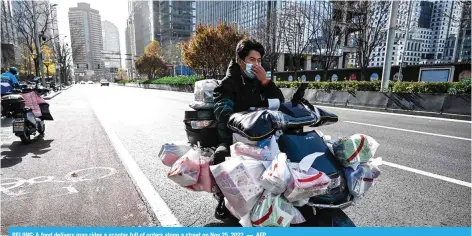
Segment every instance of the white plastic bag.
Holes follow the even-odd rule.
[[[270,167],[265,171],[261,177],[261,185],[268,191],[276,195],[282,194],[286,190],[291,177],[290,171],[287,165],[287,157],[285,153],[280,153],[272,162]]]
[[[379,161],[374,159],[373,161],[366,163],[362,163],[357,166],[357,170],[349,167],[344,169],[349,192],[356,198],[362,197],[374,184],[377,177],[381,174],[380,170],[377,166],[376,162]]]
[[[310,167],[306,170],[301,169],[299,163],[288,163],[289,168],[291,173],[291,179],[287,189],[283,195],[291,202],[299,201],[315,196],[325,194],[327,190],[331,180],[326,174],[315,169]]]
[[[265,168],[262,162],[257,160],[241,157],[232,157],[223,162],[210,168],[212,173],[219,188],[225,197],[232,206],[236,213],[238,218],[241,218],[249,213],[262,193],[263,189],[259,182],[260,177],[264,171]]]
[[[180,186],[185,187],[193,185],[197,183],[199,178],[200,172],[200,152],[191,148],[187,153],[176,162],[174,164],[168,173],[168,178],[179,184]]]
[[[363,162],[367,162],[374,157],[376,151],[379,145],[372,137],[362,134],[355,134],[351,136],[343,138],[337,140],[332,143],[332,150],[334,154],[341,162],[344,167],[351,167],[355,170],[359,164]]]
[[[230,147],[231,156],[246,156],[254,158],[260,160],[270,160],[272,157],[270,150],[267,148],[262,148],[255,146],[246,144],[241,142],[237,142]]]
[[[163,145],[159,153],[159,157],[163,164],[170,167],[180,158],[185,154],[191,149],[191,146],[187,143],[189,142],[182,141],[179,141],[175,142],[170,142]]]
[[[305,220],[299,211],[281,195],[275,195],[267,191],[265,191],[251,212],[251,222],[253,226],[265,227],[269,226],[284,227],[290,226],[291,223],[296,224],[305,222]]]
[[[214,102],[213,94],[214,90],[218,85],[218,81],[213,79],[205,79],[207,80],[202,80],[195,82],[194,87],[194,91],[195,99],[193,99],[197,102],[212,103]]]

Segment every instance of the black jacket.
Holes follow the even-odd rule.
[[[232,145],[232,134],[227,125],[228,120],[232,113],[239,112],[247,110],[251,107],[267,107],[267,99],[279,99],[282,104],[284,102],[284,98],[280,89],[271,80],[267,85],[263,86],[257,78],[252,79],[247,77],[244,72],[243,74],[239,65],[237,64],[234,58],[230,63],[227,70],[226,75],[218,87],[215,88],[214,92],[215,106],[214,111],[218,124],[219,144]]]

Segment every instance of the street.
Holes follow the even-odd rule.
[[[151,226],[155,225],[210,226],[227,226],[214,218],[214,209],[217,203],[210,193],[188,191],[167,178],[168,167],[164,166],[157,157],[161,147],[166,141],[187,140],[183,123],[184,111],[193,99],[194,94],[116,86],[104,87],[88,85],[75,85],[49,101],[51,112],[55,120],[46,122],[46,134],[27,146],[21,144],[19,138],[11,134],[11,122],[2,119],[1,202],[1,233],[6,234],[8,226],[42,226],[46,225],[67,226]],[[359,202],[345,210],[357,226],[471,226],[471,122],[334,108],[325,108],[337,114],[340,120],[335,124],[317,129],[334,138],[360,133],[372,136],[380,145],[376,155],[383,158],[386,163],[380,167],[382,173],[379,180]],[[145,196],[158,196],[148,200]],[[152,195],[154,188],[158,195]]]

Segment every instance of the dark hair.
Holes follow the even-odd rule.
[[[250,51],[253,50],[254,50],[260,53],[261,55],[261,57],[263,57],[265,53],[265,50],[261,43],[258,42],[254,39],[244,39],[240,41],[239,41],[236,48],[236,53],[238,58],[242,60],[243,60],[248,56]]]

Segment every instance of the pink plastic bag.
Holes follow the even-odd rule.
[[[271,158],[271,153],[269,149],[267,148],[261,148],[257,146],[249,145],[241,142],[237,142],[230,147],[231,155],[232,156],[237,156],[241,155],[251,157],[260,160],[270,160]]]
[[[176,162],[174,164],[168,174],[168,178],[169,178],[181,186],[185,187],[193,185],[197,183],[200,173],[200,155],[198,151],[191,149],[181,158]]]
[[[326,174],[315,169],[311,167],[306,171],[301,170],[298,165],[298,163],[289,163],[289,167],[292,177],[288,186],[287,190],[285,191],[284,195],[290,202],[294,202],[298,201],[318,195],[324,194],[326,192],[331,180]]]
[[[217,187],[213,177],[210,170],[210,166],[213,162],[208,158],[202,157],[200,160],[200,175],[199,175],[197,183],[193,185],[186,187],[187,188],[194,191],[205,191],[210,193],[214,193],[217,191]]]
[[[179,142],[172,142],[164,144],[161,149],[159,153],[159,157],[164,165],[171,167],[178,159],[188,152],[191,148],[191,146],[187,143],[183,141]]]

